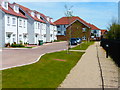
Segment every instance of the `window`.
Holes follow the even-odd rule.
[[[66,28],[65,24],[64,27],[65,28]]]
[[[58,33],[61,33],[61,31],[58,31]]]
[[[15,10],[18,11],[18,7],[16,6],[15,5]]]
[[[22,20],[20,18],[19,22],[19,26],[23,25],[22,24]]]
[[[26,24],[25,21],[24,19],[24,21],[24,29]]]
[[[57,28],[60,28],[59,24],[58,26],[57,24]]]
[[[86,36],[84,36],[83,35],[82,40],[86,40]]]
[[[4,7],[8,8],[7,7],[7,2],[4,2]]]
[[[37,28],[37,21],[36,23],[36,30]]]
[[[64,35],[66,35],[66,31],[64,31]]]
[[[9,25],[10,23],[10,17],[7,17],[7,21]]]
[[[38,23],[38,29],[40,29],[40,23]]]
[[[15,18],[12,18],[12,24],[15,24],[16,20]]]
[[[86,32],[86,28],[82,28],[83,32]]]
[[[51,34],[50,36],[52,37],[54,35]]]
[[[41,20],[44,20],[42,19],[44,18],[40,17]]]

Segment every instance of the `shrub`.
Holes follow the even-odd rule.
[[[12,44],[11,47],[26,47],[24,45],[20,44]]]
[[[109,31],[107,35],[107,39],[118,40],[120,40],[120,25],[117,23],[113,23],[108,27]]]

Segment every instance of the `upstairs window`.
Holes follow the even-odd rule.
[[[14,18],[12,18],[12,24],[15,25],[16,23],[16,19]]]
[[[20,18],[19,22],[19,26],[22,26],[22,20]]]
[[[37,14],[37,18],[40,19],[40,14]]]
[[[62,31],[58,31],[58,34],[62,33],[60,32]]]
[[[82,32],[86,32],[86,28],[82,28]]]
[[[31,12],[31,16],[34,17],[35,15],[35,13],[33,12]]]
[[[3,1],[2,6],[4,9],[8,10],[8,2],[7,1]]]
[[[7,8],[8,4],[8,2],[4,2],[4,7]]]
[[[24,29],[26,24],[25,20],[24,19]]]
[[[57,28],[60,28],[60,25],[57,25]]]
[[[15,5],[14,7],[14,11],[17,13],[19,13],[19,6]]]
[[[64,28],[66,28],[66,25],[64,25]]]
[[[7,17],[7,23],[10,24],[10,17]]]
[[[40,29],[40,23],[38,23],[38,29]]]

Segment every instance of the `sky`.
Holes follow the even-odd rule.
[[[64,16],[65,16],[65,12],[66,10],[64,6],[67,5],[68,8],[72,6],[74,6],[70,9],[73,11],[73,16],[78,16],[87,22],[95,25],[99,28],[102,29],[107,29],[108,25],[112,22],[113,19],[117,19],[118,17],[118,2],[86,2],[88,1],[84,2],[40,2],[37,1],[33,2],[16,2],[22,5],[31,9],[32,10],[36,10],[46,15],[47,16],[48,16],[52,17],[54,21]],[[114,1],[116,0],[112,0]]]

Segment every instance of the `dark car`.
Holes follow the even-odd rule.
[[[77,45],[77,39],[75,38],[71,38],[70,40],[70,44],[73,45]]]
[[[77,43],[79,43],[79,45],[82,41],[82,39],[80,38],[75,38],[77,39]]]

